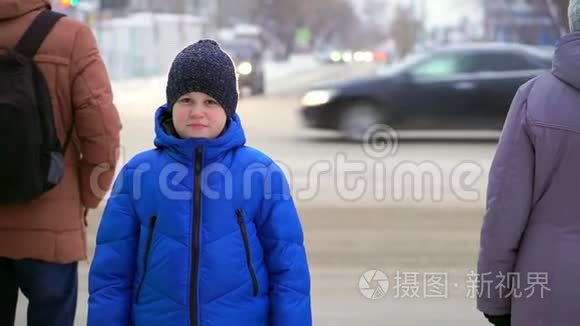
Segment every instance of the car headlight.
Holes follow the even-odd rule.
[[[247,62],[243,62],[239,64],[237,68],[238,68],[238,72],[243,75],[248,75],[252,73],[253,69],[253,67],[251,63]]]
[[[314,90],[306,93],[302,99],[302,105],[306,107],[323,105],[329,102],[335,95],[335,91],[329,90]]]
[[[342,55],[341,53],[337,51],[333,51],[330,55],[330,60],[333,62],[340,62],[342,59]]]
[[[343,52],[342,56],[342,60],[346,63],[349,63],[353,61],[353,54],[350,52]]]

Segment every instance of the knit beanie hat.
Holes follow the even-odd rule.
[[[570,2],[568,12],[569,19],[570,29],[573,32],[580,32],[580,0],[570,0]]]
[[[169,72],[166,90],[168,108],[171,110],[173,106],[179,98],[185,94],[192,92],[202,92],[214,98],[224,109],[229,118],[235,113],[238,100],[238,85],[237,76],[234,64],[230,56],[223,51],[215,41],[211,40],[202,40],[189,46],[180,52],[174,60]]]

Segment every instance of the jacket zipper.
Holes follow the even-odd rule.
[[[199,263],[199,237],[201,218],[201,173],[202,167],[203,149],[200,147],[196,149],[195,158],[194,194],[193,207],[193,224],[194,226],[192,234],[192,264],[190,298],[190,322],[191,326],[197,326],[198,313],[197,312],[197,282]]]
[[[247,267],[251,276],[253,287],[253,296],[256,297],[259,291],[259,287],[257,277],[254,268],[252,264],[250,248],[247,230],[244,221],[243,216],[243,212],[241,209],[237,209],[236,212],[237,220],[243,239],[246,256]]]
[[[153,238],[154,230],[156,223],[157,217],[153,216],[150,220],[148,230],[148,235],[145,249],[144,253],[143,266],[143,274],[138,286],[135,297],[135,303],[137,304],[139,299],[142,288],[148,269],[148,260],[149,256]]]

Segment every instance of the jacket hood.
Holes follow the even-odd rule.
[[[239,117],[237,113],[231,117],[226,130],[216,139],[199,138],[181,139],[176,136],[171,119],[171,115],[166,104],[157,109],[155,116],[155,127],[156,137],[154,141],[155,146],[160,149],[167,149],[179,155],[179,156],[192,162],[194,158],[196,149],[202,147],[205,159],[213,161],[217,160],[228,152],[236,148],[244,145],[246,141],[245,134]]]
[[[0,0],[0,20],[12,19],[26,14],[32,11],[37,10],[43,8],[51,8],[51,0]]]
[[[578,33],[574,33],[564,36],[557,44],[554,58],[553,69],[552,71],[555,76],[577,89],[580,90],[580,32]]]

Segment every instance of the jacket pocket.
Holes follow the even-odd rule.
[[[243,240],[246,257],[247,268],[248,268],[251,278],[253,286],[253,296],[256,297],[259,292],[259,287],[257,277],[252,263],[250,247],[247,230],[244,221],[243,211],[241,209],[237,209],[236,212],[237,220]]]
[[[157,219],[154,215],[150,220],[148,228],[148,232],[146,245],[144,253],[143,264],[143,274],[139,283],[137,289],[135,297],[135,303],[137,304],[139,299],[143,284],[147,274],[148,266],[148,261],[153,238],[154,231]]]

